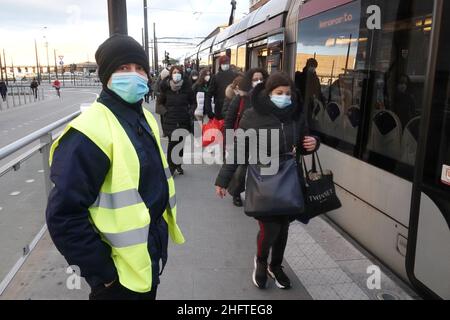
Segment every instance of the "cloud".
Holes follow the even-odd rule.
[[[89,56],[93,61],[95,50],[108,36],[107,0],[73,0],[45,1],[23,0],[1,0],[0,21],[0,48],[5,48],[8,56],[13,56],[15,61],[21,64],[33,64],[35,60],[34,55],[34,38],[38,41],[41,60],[46,61],[44,43],[48,40],[52,61],[54,48],[63,54],[69,63],[84,61]],[[148,18],[149,24],[149,38],[153,38],[153,22],[156,23],[157,37],[202,37],[207,35],[218,26],[227,24],[231,8],[229,0],[149,0]],[[127,0],[128,20],[128,31],[130,35],[140,42],[142,41],[141,31],[144,23],[142,0]],[[179,57],[192,48],[180,48],[176,45],[160,43],[159,47],[162,58],[164,50],[170,51],[172,57]],[[236,19],[240,18],[248,9],[248,0],[238,0]]]

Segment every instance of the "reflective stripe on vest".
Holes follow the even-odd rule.
[[[103,233],[103,235],[113,247],[119,248],[123,248],[140,244],[147,243],[149,231],[149,225],[145,226],[145,227],[120,233]]]
[[[119,209],[125,207],[131,206],[143,202],[143,201],[137,189],[133,189],[124,191],[110,194],[100,192],[98,198],[92,206],[93,208],[98,207],[109,209]]]

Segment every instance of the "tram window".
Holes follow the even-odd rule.
[[[298,41],[296,61],[296,85],[304,97],[311,128],[319,133],[324,142],[345,152],[353,155],[361,119],[360,104],[362,91],[363,71],[365,66],[364,61],[358,63],[357,56],[362,58],[366,55],[367,37],[360,37],[360,16],[361,8],[360,1],[352,3],[300,21],[299,26]]]
[[[284,34],[278,34],[268,38],[268,49],[267,66],[267,70],[269,74],[275,71],[282,71],[282,60],[283,52],[284,38]]]
[[[209,50],[205,50],[199,53],[199,67],[202,68],[207,67],[209,64]]]
[[[232,65],[236,66],[237,64],[237,46],[234,46],[229,49],[230,51],[230,61],[231,65]]]
[[[266,68],[267,64],[268,49],[265,47],[256,47],[258,48],[253,48],[251,51],[251,68]]]
[[[238,47],[237,60],[236,66],[242,70],[243,71],[247,70],[246,69],[246,57],[247,49],[245,44]]]
[[[376,80],[371,82],[368,89],[369,95],[372,99],[368,101],[366,108],[370,116],[368,138],[364,158],[369,162],[384,169],[408,178],[412,178],[417,148],[419,127],[422,112],[421,107],[423,96],[432,22],[432,2],[415,0],[396,0],[392,1],[378,1],[383,15],[383,23],[380,31],[371,32],[372,42],[374,48],[370,55],[370,68]],[[370,34],[366,29],[361,33]]]

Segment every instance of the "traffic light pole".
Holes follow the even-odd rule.
[[[108,0],[108,7],[109,27],[110,37],[114,34],[121,34],[126,35],[128,34],[127,23],[127,13],[126,0]]]
[[[1,53],[0,55],[0,69],[1,81],[5,80],[4,79],[3,74],[3,67]]]
[[[144,8],[144,47],[147,57],[148,61],[150,56],[149,53],[149,43],[148,30],[147,5],[147,0],[144,0],[144,4],[143,2]]]
[[[154,39],[154,58],[155,72],[159,72],[158,57],[158,50],[156,34],[156,24],[154,23],[153,22]]]

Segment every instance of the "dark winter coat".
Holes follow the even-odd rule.
[[[264,91],[264,85],[260,84],[255,88],[251,97],[251,107],[245,111],[238,127],[245,131],[251,129],[257,130],[257,135],[258,141],[257,148],[258,155],[260,142],[259,129],[279,129],[279,154],[283,155],[292,151],[294,145],[297,146],[301,154],[309,154],[303,147],[301,142],[305,136],[309,135],[309,131],[305,116],[301,107],[302,103],[298,93],[293,96],[293,105],[287,109],[281,110],[276,107]],[[234,174],[238,167],[238,164],[224,164],[221,169],[214,185],[227,188]],[[234,142],[234,148],[241,154],[246,154],[247,162],[249,155],[249,141],[247,140],[245,146]],[[271,154],[272,147],[270,145],[270,130],[268,136],[268,145],[266,150]],[[316,151],[319,146],[319,141],[317,137],[316,140],[318,141]],[[266,146],[263,142],[261,145]]]
[[[5,82],[4,81],[0,81],[0,94],[5,95],[7,91],[7,87]]]
[[[224,125],[225,129],[234,129],[235,127],[236,121],[240,122],[244,113],[247,109],[251,108],[251,99],[249,95],[242,97],[238,94],[231,102],[228,107],[225,117],[225,121]],[[241,100],[243,100],[244,105],[241,114],[239,114],[240,104],[241,106]]]
[[[237,75],[234,71],[230,70],[226,71],[220,71],[216,74],[212,76],[209,91],[205,98],[205,112],[210,118],[214,117],[220,120],[223,119],[222,110],[225,99],[225,97],[227,86],[231,84]],[[215,109],[213,113],[212,106],[212,98],[214,98]]]
[[[161,82],[160,89],[161,89],[160,98],[160,102],[167,110],[163,118],[162,127],[164,132],[167,136],[171,136],[172,132],[178,128],[182,128],[190,131],[192,130],[193,108],[195,104],[195,99],[191,82],[187,79],[183,79],[184,83],[179,91],[175,92],[170,88],[170,77]]]

